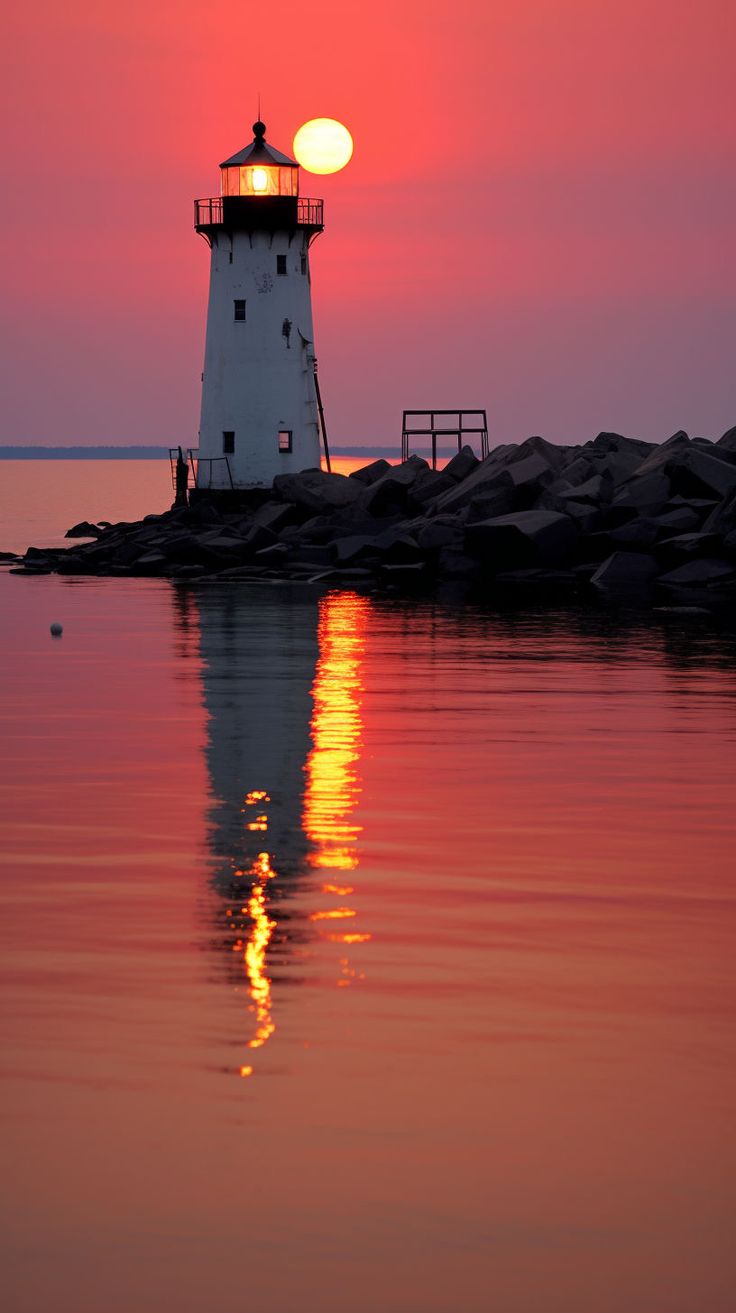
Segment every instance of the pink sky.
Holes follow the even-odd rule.
[[[1,443],[196,443],[208,273],[207,248],[193,232],[191,198],[218,193],[218,162],[250,140],[259,89],[271,141],[286,152],[301,121],[322,114],[342,119],[355,135],[355,157],[346,172],[324,180],[302,173],[301,194],[326,197],[326,230],[313,251],[313,281],[318,355],[332,443],[398,443],[403,406],[486,406],[493,441],[515,440],[537,431],[554,440],[584,440],[606,427],[656,440],[679,428],[714,437],[736,421],[733,221],[736,208],[736,126],[732,87],[736,12],[730,0],[497,0],[410,0],[353,7],[334,0],[281,4],[139,0],[120,5],[82,0],[15,6],[5,24],[10,131],[2,156],[4,269]]]

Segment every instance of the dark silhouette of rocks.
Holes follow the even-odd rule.
[[[65,538],[95,537],[99,537],[103,529],[96,524],[86,521],[82,521],[66,531]]]
[[[716,453],[719,458],[729,460],[736,463],[736,425],[723,434],[716,444]]]
[[[468,555],[479,559],[491,571],[507,570],[529,566],[556,566],[569,558],[577,538],[577,527],[567,515],[547,510],[526,510],[481,521],[467,526],[465,534],[465,549]]]
[[[586,596],[646,594],[655,605],[677,605],[724,606],[736,598],[736,426],[715,442],[680,431],[660,445],[607,432],[580,446],[556,446],[539,437],[497,447],[481,462],[467,446],[438,472],[416,455],[397,466],[378,459],[346,477],[316,469],[276,477],[271,490],[257,490],[216,500],[195,491],[190,504],[132,523],[75,525],[68,535],[93,539],[66,549],[29,549],[12,572],[166,577],[184,580],[291,579],[318,584],[426,589],[450,584],[464,591]]]
[[[611,554],[595,572],[591,577],[591,585],[604,591],[631,591],[649,585],[658,573],[657,562],[653,556],[633,551],[629,552],[618,551]]]
[[[379,459],[351,473],[349,477],[368,486],[374,483],[384,476],[391,468],[390,463],[384,459]]]
[[[669,572],[660,575],[659,580],[660,585],[669,588],[689,588],[717,584],[728,580],[732,582],[736,574],[736,568],[733,564],[717,558],[704,558],[690,561]]]

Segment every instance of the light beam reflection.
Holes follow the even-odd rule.
[[[359,865],[358,840],[363,829],[354,817],[361,791],[359,768],[363,737],[362,706],[363,693],[362,664],[370,601],[353,593],[335,593],[320,599],[317,631],[318,653],[311,693],[311,749],[303,769],[304,790],[301,805],[301,831],[311,848],[306,860],[325,881],[318,887],[324,903],[307,915],[311,931],[323,944],[338,945],[337,988],[344,988],[364,979],[364,971],[346,955],[372,938],[359,924],[359,914],[353,902],[354,884],[349,875]],[[285,894],[290,882],[277,892],[272,882],[283,884],[282,862],[289,853],[288,829],[284,835],[284,808],[287,795],[281,796],[279,771],[267,760],[263,764],[270,768],[269,789],[252,789],[240,797],[241,852],[255,841],[263,850],[232,866],[231,905],[226,911],[233,951],[242,965],[253,1026],[236,1073],[247,1079],[258,1071],[254,1050],[262,1049],[276,1032],[272,997],[273,957],[283,937],[282,913],[278,912],[280,894]]]
[[[307,762],[303,820],[304,831],[314,848],[308,860],[313,867],[334,872],[354,870],[358,865],[358,837],[363,829],[353,818],[361,790],[358,766],[362,750],[363,725],[361,711],[363,693],[362,668],[366,626],[370,612],[370,600],[354,593],[332,593],[321,599],[318,632],[319,655],[312,693],[314,708],[311,725],[313,746]],[[358,916],[354,908],[342,905],[313,912],[310,919],[315,923],[340,921]],[[366,943],[370,938],[370,933],[331,933],[323,935],[329,941],[344,944]],[[322,893],[345,899],[354,892],[353,886],[333,880],[322,884]],[[338,986],[344,987],[363,977],[343,956]]]
[[[248,918],[250,925],[247,941],[238,938],[234,946],[235,950],[242,953],[247,975],[251,1011],[255,1013],[256,1023],[255,1035],[247,1042],[250,1049],[261,1048],[275,1032],[271,1004],[271,982],[267,969],[266,954],[277,922],[269,915],[267,887],[276,874],[271,865],[270,853],[264,851],[258,854],[247,872],[239,869],[234,872],[237,878],[251,879],[250,895],[246,905],[240,908],[240,914]],[[245,797],[246,807],[261,805],[271,800],[264,791],[254,791]],[[248,830],[268,828],[266,814],[259,813],[256,824],[245,822]],[[238,1068],[241,1077],[251,1077],[254,1069],[249,1063]]]
[[[271,1012],[271,983],[266,968],[266,954],[276,923],[268,914],[266,889],[268,881],[274,878],[275,874],[271,867],[269,853],[263,852],[258,855],[250,871],[256,877],[251,887],[251,895],[247,905],[247,911],[252,923],[251,933],[244,954],[253,1008],[256,1014],[257,1027],[255,1036],[249,1041],[248,1048],[257,1048],[265,1044],[275,1030]]]

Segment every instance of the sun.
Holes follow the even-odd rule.
[[[293,147],[294,155],[301,166],[310,172],[317,174],[329,174],[339,171],[347,165],[353,155],[353,141],[350,133],[346,127],[338,121],[330,118],[316,118],[307,122],[300,127],[294,138]]]

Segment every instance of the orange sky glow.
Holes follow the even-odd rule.
[[[736,11],[728,1],[558,0],[377,3],[368,8],[321,0],[308,7],[286,0],[274,15],[249,1],[110,3],[44,1],[14,8],[6,18],[8,140],[3,151],[4,397],[0,442],[196,442],[208,270],[207,251],[192,230],[191,200],[218,192],[218,162],[248,142],[259,93],[270,140],[288,152],[298,125],[322,114],[344,121],[356,141],[353,160],[344,172],[321,178],[302,173],[302,193],[326,198],[326,230],[313,251],[313,287],[320,372],[333,443],[398,443],[402,407],[486,406],[493,441],[520,439],[538,430],[553,440],[583,440],[605,426],[656,439],[680,427],[714,437],[736,420],[736,393],[730,359],[736,328],[730,230],[736,197],[731,67]]]

